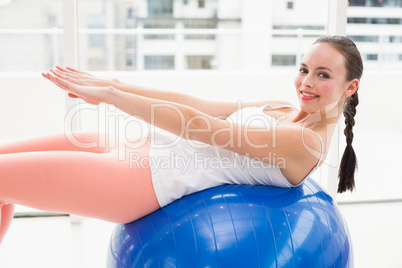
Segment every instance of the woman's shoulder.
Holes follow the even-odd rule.
[[[314,157],[319,157],[324,148],[323,143],[322,137],[318,133],[314,131],[309,128],[296,124],[288,124],[284,125],[278,125],[276,130],[282,137],[284,144],[287,145],[291,144],[291,140],[295,144],[304,149],[297,152],[304,153],[314,154]],[[293,146],[289,146],[290,151],[293,153],[295,152]]]
[[[282,171],[286,178],[293,184],[297,184],[315,167],[320,164],[323,158],[324,150],[323,142],[319,134],[307,128],[295,125],[287,125],[283,126],[278,126],[277,145],[281,146],[283,154],[287,164],[286,167],[282,168]]]

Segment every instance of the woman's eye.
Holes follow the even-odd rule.
[[[319,76],[321,78],[329,78],[329,76],[325,73],[320,73]]]
[[[298,70],[300,71],[299,72],[303,74],[307,74],[308,73],[307,69],[303,68],[302,68]]]

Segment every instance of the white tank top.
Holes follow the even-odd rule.
[[[152,127],[149,134],[151,140],[150,157],[150,167],[152,175],[153,186],[160,206],[162,207],[186,195],[209,188],[224,184],[268,185],[287,188],[294,187],[284,176],[281,171],[280,166],[285,164],[280,161],[270,164],[261,161],[255,160],[243,155],[224,149],[203,143],[184,139],[156,127]],[[264,109],[275,109],[285,107],[283,106],[273,108],[269,106],[263,106],[261,107],[249,107],[241,109],[229,116],[226,120],[254,127],[263,127],[273,130],[279,123],[278,121],[264,113]],[[318,167],[316,166],[306,178]],[[276,158],[270,155],[271,160]]]

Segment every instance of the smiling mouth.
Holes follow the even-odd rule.
[[[302,91],[300,91],[302,95],[306,96],[307,97],[319,97],[319,95],[314,95],[316,94],[309,93]]]

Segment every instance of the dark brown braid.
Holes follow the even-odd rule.
[[[353,131],[353,126],[355,125],[355,121],[354,117],[356,114],[356,106],[359,104],[358,93],[356,92],[346,100],[343,113],[345,118],[345,125],[344,133],[346,137],[346,143],[347,143],[340,165],[339,172],[339,176],[340,180],[338,186],[338,193],[341,193],[350,190],[352,191],[355,186],[354,177],[355,170],[357,169],[357,160],[355,152],[352,146],[354,136]]]
[[[346,126],[344,132],[347,144],[341,161],[338,176],[339,174],[338,194],[349,190],[353,190],[355,186],[354,178],[354,174],[357,168],[357,159],[352,144],[354,136],[353,132],[353,128],[355,124],[356,107],[359,102],[357,90],[355,93],[346,99],[343,112]],[[331,45],[343,55],[345,59],[345,66],[347,71],[346,80],[351,81],[356,78],[360,81],[363,71],[363,65],[361,56],[354,42],[348,38],[343,36],[325,36],[318,39],[315,43],[326,43]]]

